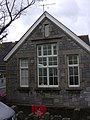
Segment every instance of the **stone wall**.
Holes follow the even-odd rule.
[[[49,20],[43,20],[28,37],[15,52],[9,60],[8,59],[7,66],[7,98],[8,102],[13,103],[15,103],[25,105],[30,105],[35,104],[39,105],[44,104],[48,106],[63,107],[71,107],[76,108],[77,106],[80,107],[90,107],[90,54],[78,43],[74,40],[57,26],[54,24]],[[44,44],[48,43],[57,43],[58,47],[58,61],[59,83],[59,87],[57,88],[38,88],[37,80],[37,45],[40,44]],[[67,75],[68,71],[67,64],[67,55],[69,55],[70,54],[78,54],[79,56],[80,79],[80,87],[78,88],[69,88],[68,85],[68,79]],[[20,84],[19,67],[19,59],[22,58],[28,58],[29,62],[29,87],[27,88],[20,88]],[[46,23],[50,24],[50,36],[47,38],[44,37],[43,29],[43,25]]]

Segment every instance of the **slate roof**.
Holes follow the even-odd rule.
[[[0,44],[0,65],[4,65],[5,64],[3,58],[4,60],[4,58],[12,48],[15,44],[15,43],[10,42],[7,42]]]
[[[87,35],[80,35],[82,36],[77,36],[90,46],[89,36]]]

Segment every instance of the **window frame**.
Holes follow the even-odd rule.
[[[58,48],[57,47],[58,47],[56,43],[51,43],[53,44],[45,44],[37,45],[37,67],[38,81],[38,87],[58,87],[59,85],[58,74]],[[39,83],[39,79],[40,81],[39,76],[39,68],[46,68],[47,70],[47,77],[46,75],[47,79],[47,84],[45,85],[46,84],[42,85],[44,84],[40,85]],[[50,78],[49,74],[49,70],[50,68],[54,68],[52,69],[57,68],[57,77],[56,75],[57,79],[58,80],[56,80],[58,84],[56,85],[50,85],[50,83],[49,76]],[[45,45],[51,45],[51,55],[44,55],[43,52],[43,46]],[[52,58],[57,57],[57,65],[51,65],[50,67],[49,63],[49,59],[51,56]],[[39,58],[44,58],[45,56],[46,60],[46,64],[48,65],[44,66],[45,65],[40,66],[39,62]],[[38,51],[38,47],[41,46],[41,56],[39,56]],[[55,56],[54,53],[54,45],[56,45],[56,48],[57,53]],[[56,82],[54,81],[53,81],[54,83]],[[48,50],[47,49],[47,51],[48,51]]]
[[[29,71],[28,58],[20,58],[19,61],[19,67],[20,71],[19,69],[20,73],[20,87],[29,87],[29,73],[28,69]],[[28,84],[26,85],[22,85],[22,81],[21,78],[22,78],[21,74],[23,74],[21,72],[23,69],[28,71],[28,82],[27,80]],[[23,68],[21,65],[21,61],[23,60],[27,60],[27,67],[24,66]]]
[[[68,69],[68,86],[71,87],[80,87],[80,78],[79,65],[79,55],[73,54],[72,55],[68,55],[67,57]],[[78,78],[78,85],[72,84],[74,85],[70,85],[70,79],[69,68],[71,67],[77,67],[78,69],[78,76],[77,74]],[[77,64],[75,64],[69,65],[69,56],[77,56]],[[71,75],[74,77],[75,75],[76,74]]]

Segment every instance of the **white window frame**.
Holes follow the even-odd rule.
[[[24,70],[28,70],[28,65],[25,67],[24,65],[22,68],[21,63],[22,60],[27,60],[28,63],[28,59],[26,59],[22,58],[21,60],[20,58],[20,87],[29,87],[29,84],[25,85],[22,85],[22,81],[21,77],[22,79],[21,74],[21,72],[24,68]],[[28,77],[29,79],[29,75],[28,73]],[[27,80],[27,82],[28,82],[28,81]]]
[[[68,86],[71,87],[80,87],[80,78],[79,65],[79,55],[75,55],[77,56],[77,64],[74,64],[70,65],[69,62],[69,56],[75,56],[73,55],[69,55],[67,56],[68,64]],[[70,83],[69,76],[70,78],[69,71],[69,67],[77,67],[78,69],[78,85],[70,85]]]
[[[38,87],[58,87],[59,86],[58,75],[58,55],[57,44],[50,44],[51,46],[52,52],[51,50],[51,55],[43,55],[43,47],[44,43],[43,45],[38,45],[37,47],[37,67],[38,81]],[[57,78],[58,84],[56,85],[49,85],[49,68],[57,68]],[[39,84],[39,68],[47,68],[47,85],[42,85],[44,84],[40,85]],[[49,66],[49,57],[57,57],[57,65],[55,65]],[[39,65],[39,60],[38,59],[40,58],[44,58],[42,57],[46,57],[47,64],[48,65],[44,66],[40,64]],[[54,56],[53,49],[53,45],[56,45],[57,54],[55,55]],[[38,46],[41,46],[41,56],[38,55]],[[48,44],[47,43],[47,45],[48,45]]]

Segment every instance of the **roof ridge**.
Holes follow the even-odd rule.
[[[36,28],[38,24],[46,17],[52,21],[53,22],[59,27],[66,33],[71,36],[74,40],[83,46],[83,48],[84,48],[88,51],[90,52],[90,46],[88,45],[83,41],[73,32],[63,24],[59,21],[46,11],[36,20],[36,21],[27,31],[21,38],[18,42],[6,56],[4,59],[4,61],[7,61],[16,50],[24,41],[35,28],[35,26]]]

